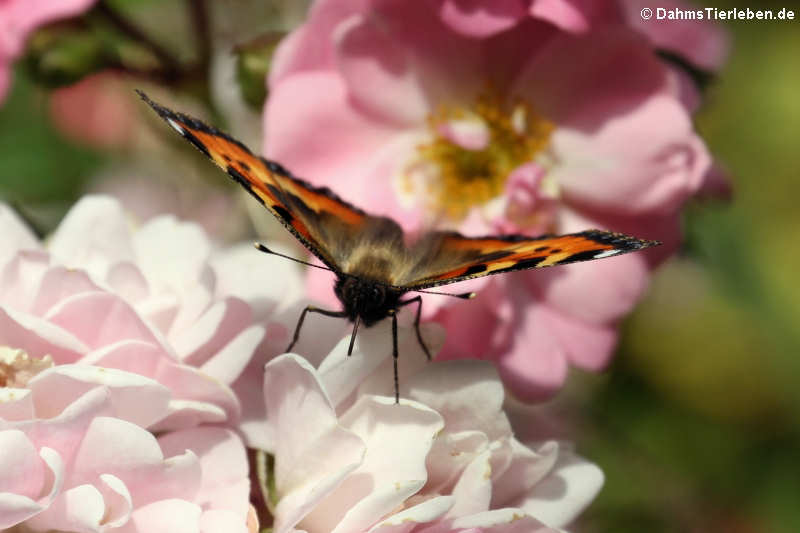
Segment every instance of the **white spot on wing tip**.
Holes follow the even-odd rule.
[[[172,119],[168,118],[167,117],[167,121],[172,128],[182,135],[185,133],[185,129]]]
[[[610,249],[612,250],[606,250],[598,253],[594,256],[594,260],[595,259],[603,258],[615,255],[621,252],[623,250],[614,249]]]

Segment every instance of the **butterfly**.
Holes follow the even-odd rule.
[[[660,244],[655,241],[641,240],[624,234],[592,229],[573,234],[540,236],[512,235],[469,237],[450,231],[430,231],[409,242],[400,226],[390,218],[371,215],[343,200],[326,187],[317,187],[294,176],[280,164],[255,155],[245,145],[221,131],[185,114],[173,111],[152,101],[142,91],[137,91],[140,97],[175,130],[228,174],[279,220],[329,270],[336,274],[335,293],[343,307],[337,311],[308,306],[301,312],[288,352],[298,340],[306,315],[313,312],[327,316],[345,318],[354,323],[347,355],[352,353],[359,324],[369,327],[387,318],[392,319],[395,401],[399,402],[397,329],[397,313],[404,306],[417,304],[414,325],[418,341],[429,359],[430,354],[419,330],[422,302],[420,293],[427,293],[426,289],[489,275],[594,260],[640,250]],[[259,250],[313,266],[318,266],[274,252],[262,244],[256,243]],[[456,294],[433,292],[468,299],[474,293]]]

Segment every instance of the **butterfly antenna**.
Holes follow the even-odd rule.
[[[256,242],[254,245],[258,250],[268,254],[274,255],[285,258],[304,265],[321,269],[332,271],[330,268],[323,266],[314,264],[295,258],[289,256],[281,253],[276,252],[268,248],[264,245]]]
[[[353,350],[358,328],[359,326],[360,318],[357,314],[354,321],[354,324],[347,355],[350,356]]]
[[[440,295],[459,298],[467,300],[475,297],[476,293],[472,292],[464,293],[454,293],[438,292],[430,291],[418,290],[413,292],[428,294]]]

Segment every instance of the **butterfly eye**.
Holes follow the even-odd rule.
[[[377,304],[382,304],[385,298],[385,292],[382,286],[374,286],[372,289],[371,294],[373,302]]]

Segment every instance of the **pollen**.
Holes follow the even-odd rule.
[[[486,203],[502,194],[508,177],[516,167],[532,160],[548,146],[554,124],[541,116],[526,102],[519,100],[510,102],[502,99],[493,90],[480,94],[472,107],[451,107],[443,105],[429,115],[427,122],[432,140],[417,147],[418,154],[417,169],[422,162],[430,171],[426,172],[425,195],[434,211],[456,221],[462,219],[472,208]]]

